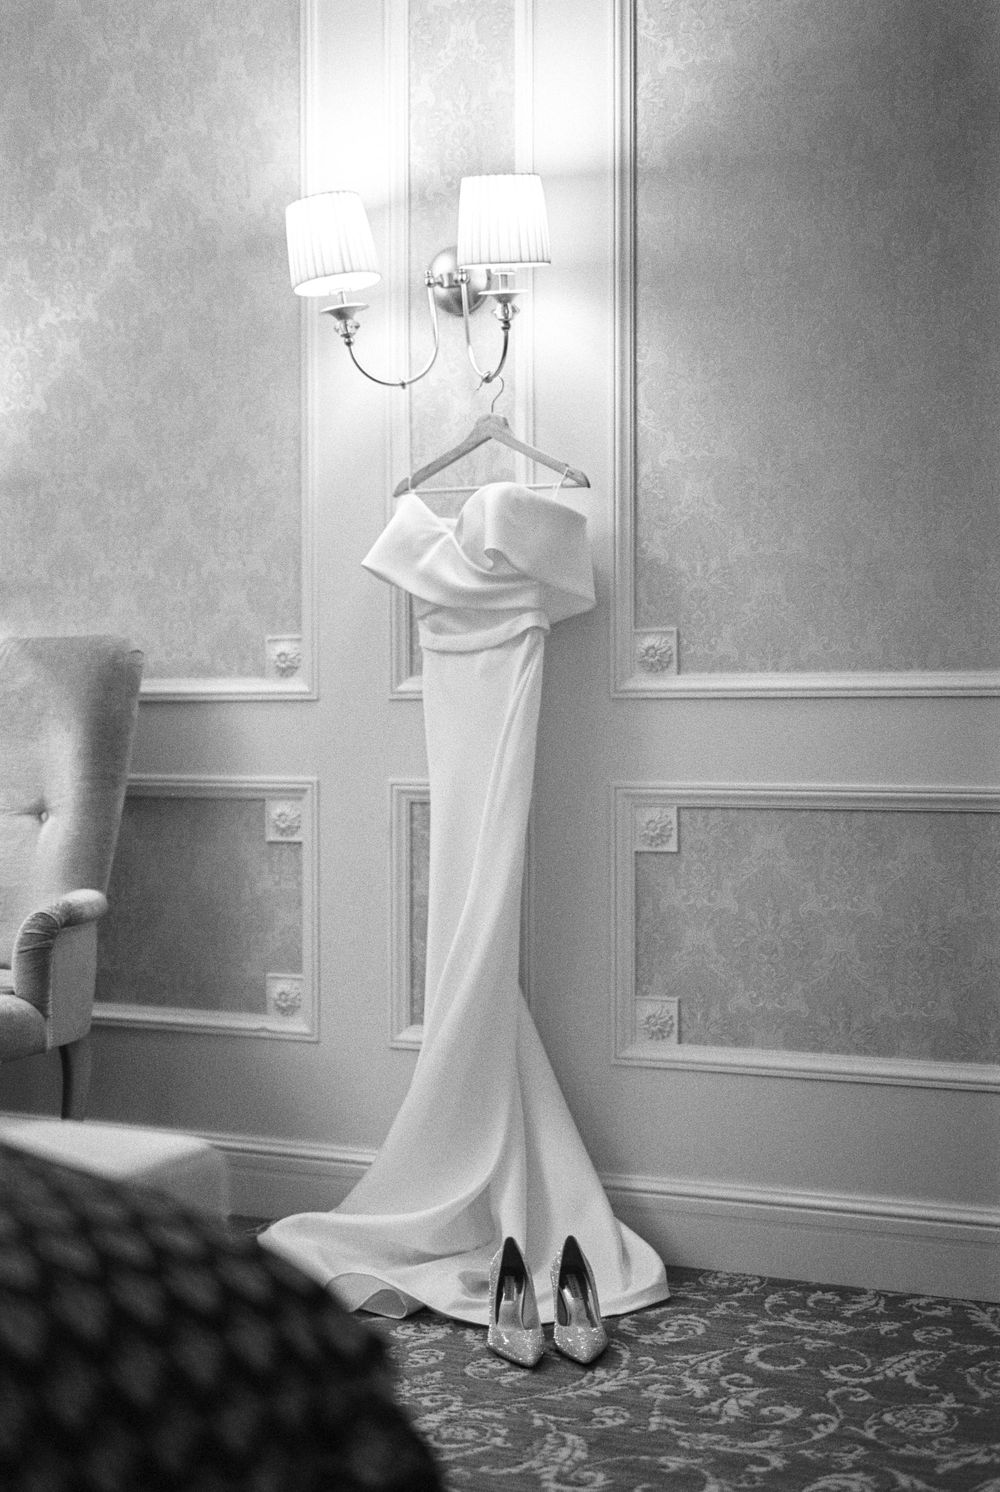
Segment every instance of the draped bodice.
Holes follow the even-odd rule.
[[[454,520],[437,515],[413,492],[403,494],[391,520],[362,563],[375,574],[411,593],[422,648],[441,652],[463,652],[495,647],[534,626],[547,631],[551,624],[594,607],[593,576],[584,516],[551,498],[510,482],[493,482],[472,493]]]

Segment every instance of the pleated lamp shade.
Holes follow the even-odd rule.
[[[457,254],[459,267],[488,267],[502,269],[550,263],[550,252],[547,218],[541,178],[532,174],[464,176],[460,185]]]
[[[359,195],[352,191],[331,191],[299,199],[286,207],[286,230],[291,286],[298,295],[313,296],[360,289],[380,281],[372,235],[365,208]]]

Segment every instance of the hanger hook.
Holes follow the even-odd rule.
[[[491,402],[490,412],[491,416],[494,412],[496,404],[504,390],[504,379],[501,374],[499,377],[499,387]]]

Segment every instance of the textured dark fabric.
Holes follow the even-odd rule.
[[[431,1456],[394,1401],[384,1348],[371,1331],[336,1305],[327,1292],[255,1243],[157,1193],[100,1179],[0,1145],[0,1487],[5,1492],[385,1492],[436,1492],[440,1485]]]
[[[582,1367],[559,1356],[549,1345],[539,1366],[530,1372],[506,1363],[486,1350],[484,1331],[426,1312],[398,1324],[379,1324],[400,1372],[398,1395],[436,1452],[449,1490],[565,1492],[814,1492],[1000,1492],[1000,1305],[819,1286],[749,1276],[699,1272],[671,1266],[671,1303],[607,1321],[611,1345],[593,1367]]]

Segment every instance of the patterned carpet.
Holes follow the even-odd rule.
[[[672,1269],[670,1303],[609,1322],[612,1345],[594,1368],[580,1368],[549,1349],[531,1373],[509,1365],[487,1352],[484,1332],[426,1312],[399,1323],[377,1322],[399,1369],[398,1396],[435,1450],[448,1488],[612,1492],[1000,1492],[1000,1306],[806,1285],[756,1277]]]

